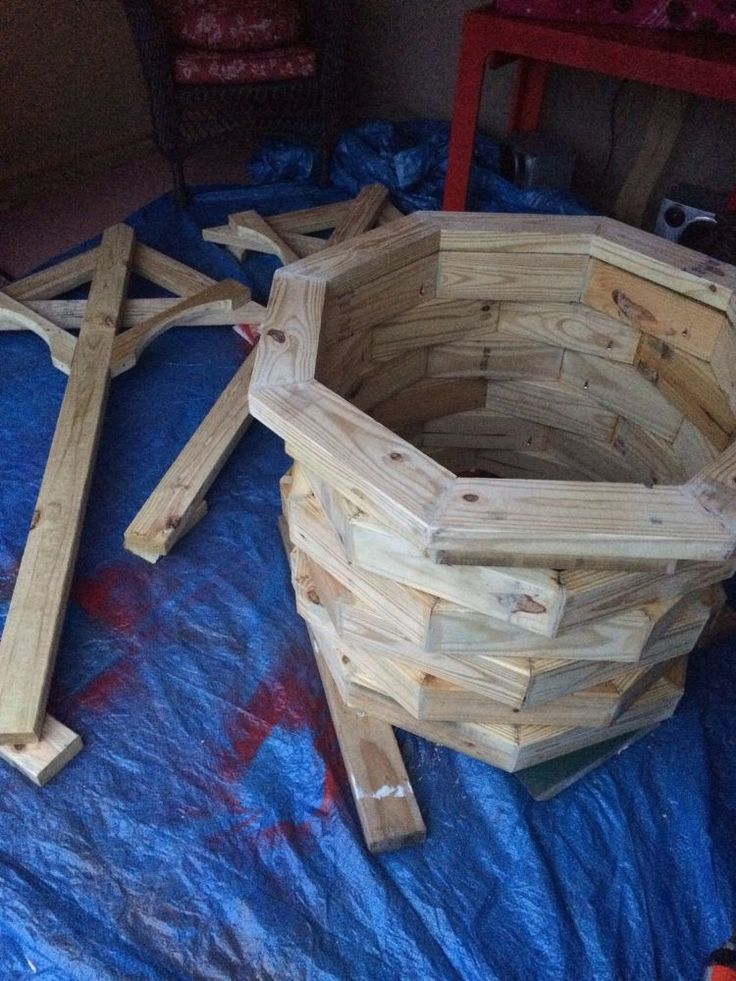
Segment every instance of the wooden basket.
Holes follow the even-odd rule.
[[[508,769],[517,769],[671,715],[683,686],[683,660],[723,597],[716,583],[733,573],[736,544],[736,459],[730,438],[736,427],[736,339],[733,325],[735,269],[615,222],[593,218],[416,214],[284,268],[275,277],[250,391],[251,412],[284,438],[296,465],[282,487],[298,606],[345,700],[363,710]]]

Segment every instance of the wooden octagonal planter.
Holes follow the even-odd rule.
[[[732,573],[736,546],[736,412],[735,269],[614,222],[600,219],[419,213],[284,268],[275,277],[251,385],[251,412],[283,438],[296,465],[282,486],[298,605],[344,699],[367,712],[512,770],[671,715],[683,685],[682,656],[692,648],[722,594],[714,585]]]

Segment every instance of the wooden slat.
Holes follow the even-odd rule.
[[[430,221],[440,229],[442,249],[447,251],[492,252],[510,252],[579,255],[587,256],[590,250],[592,238],[600,226],[600,218],[581,216],[544,216],[523,214],[457,213],[439,212],[431,214]]]
[[[586,266],[586,257],[582,255],[466,252],[443,252],[439,254],[437,292],[437,298],[487,298],[504,301],[548,301],[571,302],[580,300]]]
[[[731,529],[732,533],[736,531],[736,441],[714,461],[706,466],[687,483],[686,489],[710,514],[717,515],[725,525]]]
[[[302,380],[307,381],[314,376],[317,355],[320,326],[325,296],[325,285],[319,281],[305,280],[293,280],[286,278],[286,270],[279,270],[274,277],[266,315],[261,328],[261,338],[257,350],[252,389],[275,386],[287,382]]]
[[[480,408],[485,404],[487,388],[485,381],[481,378],[432,378],[415,382],[396,394],[372,407],[371,414],[381,424],[393,429],[413,423],[421,423],[434,418]]]
[[[155,315],[118,335],[114,342],[113,359],[111,368],[113,377],[117,376],[135,365],[142,351],[164,332],[179,323],[182,316],[195,311],[210,313],[221,310],[228,311],[247,302],[250,298],[250,289],[231,279],[226,279],[191,295],[172,307]]]
[[[678,441],[685,427],[692,425],[684,419],[672,444],[639,426],[625,419],[620,418],[617,423],[612,442],[613,446],[641,476],[637,479],[644,483],[676,484],[684,482],[693,472],[690,468],[690,464],[678,446]]]
[[[177,296],[184,298],[216,284],[214,279],[138,241],[135,246],[134,271],[155,284]]]
[[[712,445],[721,450],[728,444],[730,435],[736,428],[736,417],[710,366],[704,362],[671,347],[659,338],[644,336],[637,357],[637,366],[644,376],[657,386],[665,398],[699,429]]]
[[[104,233],[91,286],[85,317],[77,344],[69,378],[0,645],[0,742],[27,742],[41,735],[49,682],[59,640],[108,390],[113,346],[135,245],[131,229],[119,224]]]
[[[617,414],[592,399],[582,385],[573,386],[561,380],[548,382],[516,380],[498,382],[494,381],[489,382],[486,407],[493,412],[517,416],[524,419],[604,441],[611,440],[618,419]]]
[[[26,778],[39,787],[45,786],[55,775],[81,751],[83,745],[81,737],[57,720],[47,714],[44,720],[41,736],[38,741],[15,745],[0,745],[0,759],[21,772]]]
[[[350,399],[351,403],[363,411],[369,411],[378,404],[383,402],[423,379],[426,373],[427,349],[414,349],[406,352],[395,358],[381,363],[363,375],[357,387],[351,392]]]
[[[344,764],[350,780],[350,787],[366,845],[371,853],[389,852],[405,846],[422,842],[426,837],[426,829],[391,725],[348,707],[342,700],[322,657],[319,638],[312,633],[311,638],[315,657]]]
[[[5,286],[6,294],[17,300],[23,301],[29,299],[38,300],[52,298],[87,282],[91,279],[97,260],[98,247],[95,247],[81,254],[65,260],[39,272],[31,274]]]
[[[630,568],[665,567],[673,560],[722,562],[731,557],[736,542],[733,531],[728,530],[683,488],[675,487],[648,488],[635,484],[595,484],[580,482],[457,480],[435,514],[437,531],[431,536],[431,547],[446,552],[448,560],[455,549],[480,556],[499,565],[549,565],[563,568],[580,563],[606,568]]]
[[[522,339],[514,335],[499,331],[486,338],[460,340],[430,348],[427,367],[427,377],[450,378],[484,378],[496,380],[521,379],[546,381],[558,377],[562,363],[563,350],[559,347],[532,340]]]
[[[522,338],[558,345],[563,348],[600,356],[618,362],[633,364],[641,335],[639,330],[608,316],[601,314],[582,303],[513,303],[505,302],[500,305],[499,329]]]
[[[296,261],[299,257],[280,236],[267,220],[263,218],[255,210],[250,210],[229,217],[229,227],[236,232],[238,239],[247,247],[263,253],[276,255],[285,264]],[[203,233],[203,237],[207,240],[207,229]]]
[[[582,298],[584,303],[596,310],[651,335],[659,337],[673,347],[707,361],[711,360],[717,338],[726,321],[724,315],[710,307],[613,266],[594,259],[590,263],[588,279]]]
[[[648,431],[670,440],[676,435],[682,420],[682,415],[653,384],[632,366],[609,361],[604,358],[566,351],[562,363],[561,380],[575,389],[582,391],[616,414],[642,426]]]
[[[373,359],[377,361],[394,359],[406,352],[456,340],[487,336],[495,331],[499,308],[499,304],[480,299],[472,300],[434,300],[422,302],[403,311],[373,327]]]
[[[333,246],[341,243],[373,227],[388,199],[388,189],[379,183],[362,188],[347,212],[336,224],[333,231],[328,240],[328,245]]]
[[[181,316],[176,322],[176,326],[218,326],[247,323],[262,323],[266,308],[251,300],[231,309],[217,309],[211,312],[194,309],[182,310]],[[23,305],[67,330],[80,330],[86,304],[86,299],[50,299],[46,300],[26,300]],[[131,328],[178,305],[181,301],[175,298],[155,298],[133,299],[127,298],[124,305],[121,329]],[[0,323],[0,331],[7,329],[25,329],[21,324],[16,328],[11,324]]]
[[[504,450],[544,450],[551,430],[547,427],[527,420],[496,413],[489,409],[479,409],[436,418],[426,422],[424,426],[422,446],[426,450],[445,447]]]
[[[248,394],[254,358],[251,354],[232,379],[125,531],[124,544],[126,549],[151,562],[168,553],[207,511],[204,497],[251,422],[248,407]]]
[[[75,338],[61,327],[25,306],[0,290],[0,320],[8,321],[32,332],[41,338],[47,345],[50,352],[52,364],[57,368],[67,374],[69,373],[76,343]]]

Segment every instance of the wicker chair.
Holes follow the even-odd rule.
[[[317,71],[313,76],[282,81],[260,81],[247,84],[182,84],[175,81],[172,65],[175,51],[160,12],[153,0],[121,0],[132,31],[148,91],[155,139],[159,150],[172,164],[174,195],[177,202],[185,205],[187,197],[183,166],[186,156],[198,146],[238,130],[248,131],[259,137],[288,137],[311,141],[319,146],[321,180],[327,179],[330,155],[342,123],[347,27],[350,4],[345,0],[303,0],[304,42],[317,51]]]

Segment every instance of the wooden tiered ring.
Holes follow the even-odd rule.
[[[275,277],[250,392],[251,412],[283,438],[296,465],[282,484],[297,602],[316,646],[348,705],[512,771],[671,716],[682,690],[685,658],[723,597],[718,583],[733,573],[736,542],[736,329],[734,325],[736,270],[613,221],[599,219],[418,213],[282,269]]]

